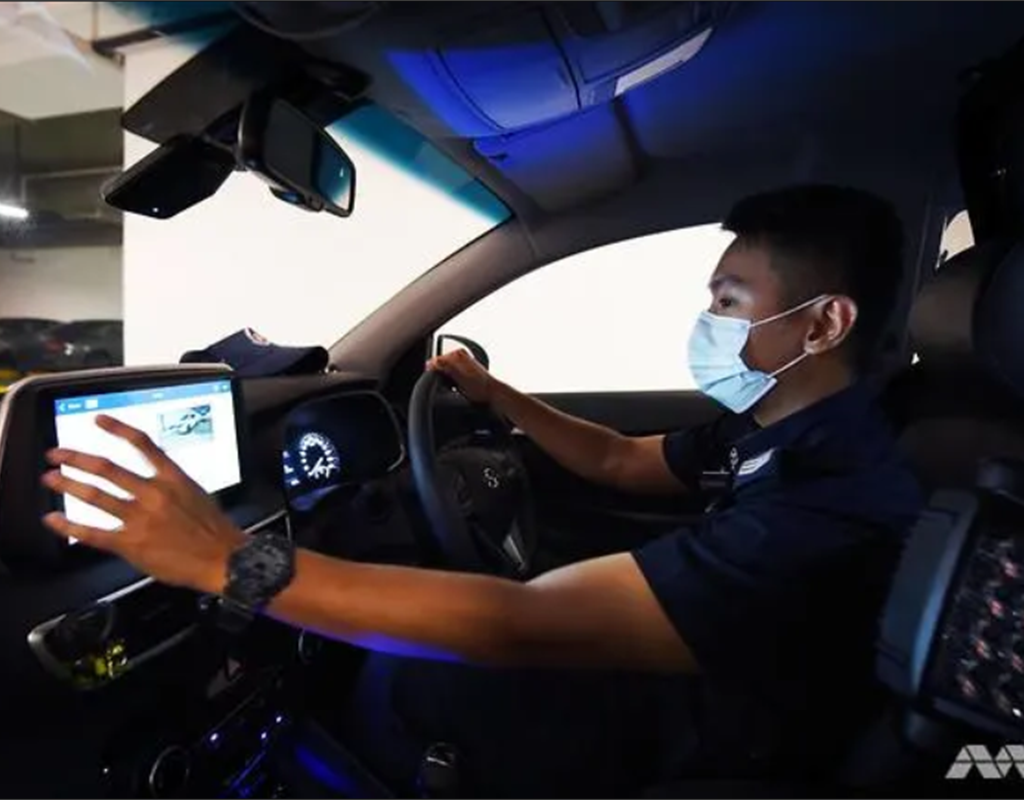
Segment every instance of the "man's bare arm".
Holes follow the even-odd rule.
[[[303,550],[299,553],[295,581],[270,605],[269,614],[284,622],[373,650],[491,666],[614,668],[672,672],[696,671],[695,660],[665,614],[631,555],[621,554],[565,567],[524,585],[494,577],[345,562]],[[223,585],[209,585],[206,590],[219,591]]]

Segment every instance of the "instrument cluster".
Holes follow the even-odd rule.
[[[392,410],[383,397],[373,392],[362,391],[346,393],[307,403],[292,412],[286,425],[285,446],[282,455],[283,480],[290,504],[298,510],[308,510],[326,495],[344,487],[356,485],[383,477],[403,462],[405,454],[402,434]]]

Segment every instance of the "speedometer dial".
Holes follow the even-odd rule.
[[[309,481],[324,481],[340,471],[340,456],[337,448],[331,440],[322,434],[315,432],[311,432],[302,436],[298,444],[298,453],[300,465],[303,474]]]

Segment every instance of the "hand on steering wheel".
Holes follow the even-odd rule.
[[[464,397],[472,403],[487,404],[491,402],[495,381],[490,372],[465,349],[460,348],[449,353],[432,358],[427,364],[427,370],[437,371],[445,375]]]

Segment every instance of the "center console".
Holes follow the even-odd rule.
[[[285,780],[275,766],[275,752],[291,734],[293,719],[283,668],[267,666],[258,669],[229,657],[204,686],[204,692],[179,699],[173,708],[168,707],[143,715],[108,739],[100,763],[102,792],[106,797],[256,797],[265,798],[289,796]]]

